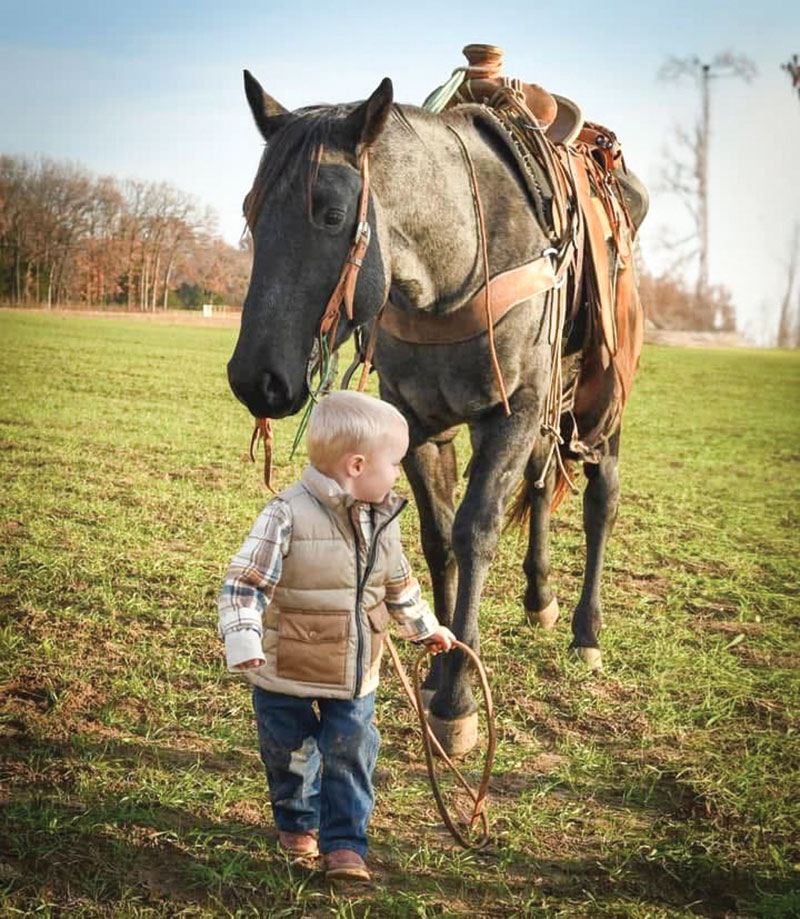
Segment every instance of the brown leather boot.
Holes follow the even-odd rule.
[[[302,833],[286,831],[279,831],[279,847],[287,854],[296,857],[315,857],[319,855],[318,845],[316,835],[311,832]]]
[[[337,849],[325,855],[326,879],[331,880],[340,880],[368,882],[371,878],[370,873],[364,861],[357,852],[347,849]]]

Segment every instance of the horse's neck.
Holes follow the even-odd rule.
[[[388,244],[391,260],[393,301],[407,308],[453,309],[470,297],[483,280],[483,269],[476,209],[468,164],[457,137],[446,127],[449,117],[435,119],[415,114],[413,109],[403,109],[416,134],[398,122],[390,121],[374,157],[373,183],[380,202],[386,239],[381,241],[382,249]],[[491,275],[526,262],[541,244],[543,239],[512,169],[484,139],[470,121],[456,117],[452,125],[462,139],[475,168],[485,221]]]

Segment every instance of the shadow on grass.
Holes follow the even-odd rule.
[[[194,906],[212,913],[270,909],[285,917],[318,915],[311,910],[331,902],[323,875],[289,863],[276,849],[274,829],[235,820],[209,818],[187,807],[166,806],[151,792],[129,788],[81,801],[67,767],[90,756],[125,765],[132,773],[144,764],[183,770],[190,766],[215,777],[241,770],[241,759],[125,742],[93,741],[84,735],[71,742],[44,744],[19,735],[4,746],[0,767],[12,790],[0,797],[0,901],[23,911],[45,901],[65,909],[77,900],[115,916],[120,905],[156,906],[166,915]],[[391,840],[377,837],[371,855],[375,884],[369,889],[356,891],[359,903],[370,905],[370,916],[547,916],[545,904],[595,903],[596,915],[617,915],[624,902],[690,911],[710,919],[751,916],[788,919],[797,901],[789,886],[763,874],[743,871],[703,852],[633,849],[599,838],[578,857],[533,858],[501,832],[496,846],[464,860],[442,831],[425,840],[435,857],[419,861],[420,836],[396,828],[406,834]],[[37,785],[24,779],[25,760],[60,762],[63,779]],[[496,776],[501,785],[512,774]]]

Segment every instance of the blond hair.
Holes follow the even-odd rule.
[[[309,420],[306,437],[308,457],[313,465],[324,470],[346,453],[369,452],[374,449],[392,427],[401,424],[407,431],[407,422],[401,413],[393,406],[377,398],[358,392],[343,390],[336,390],[320,400],[314,407]]]

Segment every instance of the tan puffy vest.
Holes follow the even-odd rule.
[[[386,580],[397,571],[402,555],[398,517],[406,502],[392,493],[381,505],[373,505],[374,530],[372,544],[368,552],[359,523],[358,503],[334,481],[308,465],[299,481],[278,496],[288,505],[292,518],[291,550],[283,560],[282,573],[272,601],[264,615],[262,644],[266,664],[245,673],[252,683],[268,690],[303,697],[351,698],[368,694],[377,687],[384,636],[389,618],[384,601]]]

